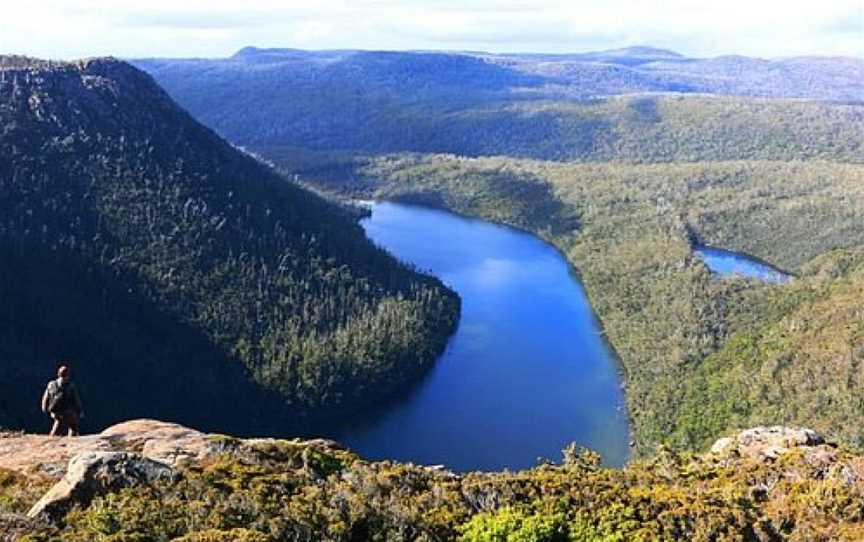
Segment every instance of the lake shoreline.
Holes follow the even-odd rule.
[[[517,225],[493,219],[486,219],[464,213],[453,209],[445,205],[437,205],[428,200],[419,200],[412,198],[411,194],[401,195],[394,198],[378,198],[373,195],[370,199],[345,198],[337,193],[335,197],[344,204],[355,205],[362,208],[369,209],[376,203],[387,202],[398,203],[447,212],[464,219],[489,223],[537,238],[545,243],[557,252],[560,258],[565,262],[574,277],[584,289],[584,280],[577,266],[568,256],[565,250],[561,245],[562,241]],[[629,392],[629,374],[626,366],[614,345],[609,341],[603,321],[599,317],[593,307],[593,302],[589,293],[585,290],[594,320],[601,333],[602,339],[614,360],[620,383],[620,387],[625,395]],[[633,459],[636,448],[636,434],[634,428],[634,420],[628,404],[625,398],[622,407],[626,415],[629,429],[628,446],[629,451],[628,462]],[[567,236],[572,236],[574,232],[569,232]]]
[[[739,275],[744,278],[754,279],[775,284],[786,284],[797,277],[762,259],[743,252],[702,244],[695,244],[692,248],[693,252],[707,265],[712,273],[722,277],[726,277]],[[733,260],[743,264],[743,268],[730,271],[717,266],[712,267],[711,259],[716,257]]]
[[[398,207],[408,207],[423,212],[442,213],[472,228],[492,229],[506,236],[511,234],[522,242],[538,248],[559,266],[561,274],[557,280],[562,280],[571,285],[566,288],[574,288],[582,300],[579,303],[581,315],[574,320],[564,319],[561,325],[576,326],[573,332],[581,336],[590,331],[575,331],[579,330],[590,330],[591,338],[576,340],[588,340],[591,345],[582,355],[590,356],[594,359],[603,359],[610,383],[615,389],[614,396],[618,398],[612,405],[608,417],[596,418],[594,423],[601,423],[609,427],[605,431],[615,431],[611,428],[622,422],[626,433],[620,437],[621,447],[617,453],[607,458],[612,466],[623,466],[633,459],[633,446],[634,437],[632,422],[626,399],[627,386],[624,368],[617,353],[606,337],[602,324],[594,311],[586,292],[578,271],[569,259],[560,245],[547,237],[513,225],[466,215],[439,206],[419,205],[412,202],[406,203],[404,197],[397,200],[377,198],[373,202],[368,199],[347,201],[350,205],[368,208],[377,205],[386,205]],[[422,378],[419,386],[412,386],[412,390],[391,401],[373,410],[386,413],[392,404],[411,402],[417,393],[423,393],[423,387],[428,384],[425,380],[433,378],[440,365],[448,363],[447,357],[456,340],[458,349],[458,339],[452,337],[444,354],[436,363],[436,367]],[[577,408],[588,397],[604,392],[598,390],[606,389],[605,384],[599,388],[584,389],[584,385],[574,387],[570,394],[572,397],[566,401],[571,409]],[[453,286],[446,278],[427,266],[409,259],[418,269],[433,273],[448,285]],[[591,361],[576,373],[578,378],[591,378],[592,370],[591,363],[596,365],[597,361]],[[576,441],[578,445],[598,449],[580,437],[578,432],[566,441]],[[559,345],[562,351],[564,357],[574,347],[564,342]],[[553,454],[558,455],[567,442],[562,442],[561,446],[554,449]],[[461,297],[465,297],[459,288],[455,288]],[[531,439],[530,429],[524,438]],[[394,253],[397,257],[406,262],[405,258]],[[525,409],[530,410],[534,406],[528,405]],[[600,449],[605,459],[607,453]],[[393,252],[385,245],[378,245]],[[584,371],[588,371],[585,375],[578,374]],[[538,306],[543,307],[541,299]],[[503,467],[499,465],[491,469]],[[504,464],[503,468],[511,468]],[[566,378],[573,378],[572,374]],[[349,437],[348,444],[352,444]]]

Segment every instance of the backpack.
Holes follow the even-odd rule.
[[[56,383],[53,387],[53,391],[50,396],[48,406],[49,413],[54,414],[61,414],[67,411],[72,406],[73,400],[73,392],[71,383],[67,382],[68,383]]]

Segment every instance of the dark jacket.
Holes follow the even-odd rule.
[[[62,384],[60,378],[49,382],[43,395],[42,400],[42,411],[48,413],[50,404],[52,400],[59,392]],[[71,397],[71,401],[67,409],[73,411],[79,415],[83,412],[83,408],[79,394],[73,382],[69,381],[66,385]]]

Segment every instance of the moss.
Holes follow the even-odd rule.
[[[0,468],[0,512],[15,513],[24,513],[47,491],[51,484],[48,480],[36,477],[28,477],[7,469]]]
[[[172,542],[270,542],[274,540],[263,533],[246,529],[238,528],[237,529],[223,530],[210,529],[190,534],[173,540]]]

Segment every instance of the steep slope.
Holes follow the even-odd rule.
[[[827,431],[860,448],[864,447],[864,431],[860,428],[864,414],[864,380],[860,366],[864,360],[864,248],[831,251],[804,266],[801,279],[781,291],[769,291],[762,296],[754,313],[764,315],[752,326],[742,326],[718,352],[707,358],[684,384],[676,430],[671,440],[683,445],[697,448],[708,444],[718,433],[750,425],[756,420],[774,420],[779,423],[792,424],[805,420],[820,431]]]
[[[435,279],[415,273],[367,241],[354,216],[291,184],[232,147],[188,116],[145,74],[125,63],[105,58],[61,65],[10,57],[0,61],[0,317],[0,424],[36,428],[38,396],[59,360],[68,360],[75,368],[93,427],[131,416],[159,416],[196,423],[207,428],[239,432],[296,430],[315,416],[376,401],[399,390],[431,364],[442,349],[458,318],[458,299]]]

